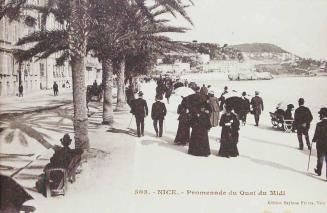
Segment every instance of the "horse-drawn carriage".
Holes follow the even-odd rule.
[[[87,102],[89,102],[95,99],[95,100],[99,102],[99,100],[100,102],[103,96],[103,89],[102,85],[88,85],[87,88]]]

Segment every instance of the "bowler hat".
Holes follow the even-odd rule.
[[[247,95],[246,92],[242,92],[242,96],[246,96]]]
[[[255,95],[259,95],[259,91],[255,91]]]
[[[63,137],[64,138],[60,139],[61,143],[65,146],[66,145],[70,145],[70,144],[72,140],[67,132]]]
[[[295,107],[294,106],[293,104],[289,104],[288,103],[287,108],[291,109]]]
[[[303,98],[299,98],[298,103],[300,104],[304,104],[304,99]]]
[[[327,116],[327,108],[325,107],[324,107],[320,109],[318,113],[323,116]]]
[[[141,91],[139,91],[138,94],[139,96],[143,96],[143,92]]]

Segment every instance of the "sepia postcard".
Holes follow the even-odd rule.
[[[327,21],[327,0],[55,0],[0,0],[0,213],[74,213],[166,213],[170,212],[193,213],[327,213]]]

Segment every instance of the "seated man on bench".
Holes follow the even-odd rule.
[[[45,174],[44,179],[37,183],[37,187],[41,193],[45,192],[46,184],[49,184],[50,189],[56,189],[60,190],[66,187],[66,179],[75,179],[75,171],[79,164],[81,158],[82,150],[77,150],[71,149],[69,146],[72,140],[69,135],[70,134],[65,134],[63,138],[60,140],[63,147],[57,146],[54,147],[55,152],[50,159],[50,163],[47,164],[44,169]],[[39,182],[44,182],[42,183]]]

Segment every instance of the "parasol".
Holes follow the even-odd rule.
[[[14,207],[19,213],[19,211],[22,207],[23,203],[29,200],[33,199],[24,189],[21,185],[18,184],[15,180],[10,177],[0,174],[0,183],[1,189],[0,187],[1,192],[0,201],[0,212],[5,212],[10,211],[11,213]]]
[[[241,97],[237,96],[229,96],[227,99],[226,97],[225,104],[231,106],[233,108],[234,112],[238,114],[244,105],[245,103],[243,99]]]
[[[180,87],[176,89],[176,91],[175,89],[173,93],[176,95],[185,97],[195,93],[191,88],[187,87]]]

